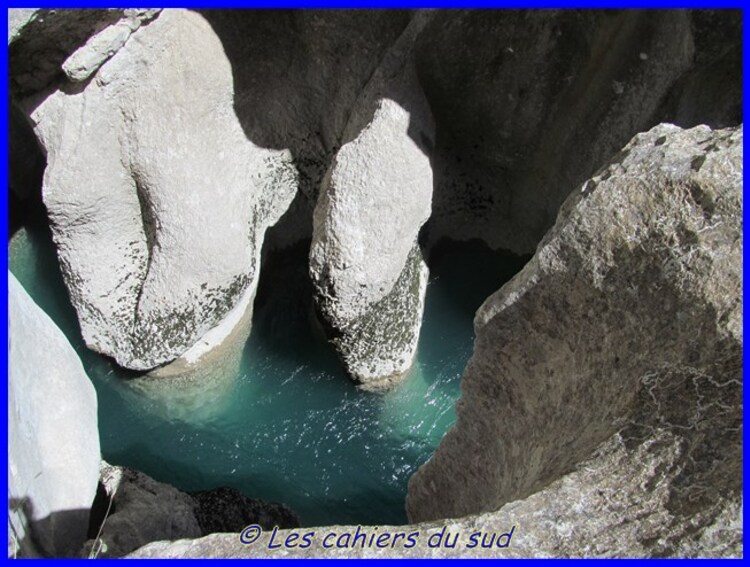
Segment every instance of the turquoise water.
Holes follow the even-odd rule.
[[[63,330],[80,356],[98,392],[100,433],[103,457],[112,463],[134,467],[186,491],[225,486],[235,487],[250,497],[284,502],[297,512],[304,526],[339,524],[400,524],[406,522],[404,503],[408,478],[428,458],[455,419],[454,405],[459,395],[459,378],[473,348],[473,313],[487,296],[522,267],[522,260],[470,245],[443,245],[433,253],[424,320],[415,368],[402,384],[385,394],[361,392],[342,374],[335,355],[310,324],[311,294],[305,271],[306,246],[300,245],[272,255],[265,264],[254,309],[252,333],[244,348],[239,371],[230,376],[214,376],[198,387],[168,386],[156,393],[137,387],[136,373],[126,371],[85,348],[57,266],[55,251],[46,227],[29,227],[17,233],[10,246],[10,268],[29,293]]]

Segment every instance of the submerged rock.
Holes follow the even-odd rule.
[[[572,503],[577,489],[582,524],[570,528],[579,535],[589,532],[591,553],[603,555],[614,537],[641,555],[678,555],[694,544],[696,553],[715,553],[696,542],[719,525],[731,530],[727,546],[737,548],[735,522],[741,496],[742,224],[742,128],[713,131],[704,126],[686,130],[662,124],[637,137],[565,201],[557,221],[525,268],[483,304],[475,317],[476,348],[463,377],[457,424],[443,439],[434,456],[410,479],[406,508],[413,522],[494,511],[509,502],[525,498],[580,466],[570,479],[514,508],[534,518],[534,523],[553,522],[558,508],[542,505],[556,498]]]
[[[52,321],[34,302],[13,275],[8,273],[9,296],[8,405],[9,450],[8,495],[9,557],[48,556],[70,556],[78,550],[85,539],[89,521],[89,513],[96,491],[100,450],[97,426],[97,400],[95,391],[77,355],[63,334]]]
[[[111,465],[101,460],[101,484],[103,488],[102,500],[98,504],[100,526],[96,526],[95,537],[86,542],[81,552],[81,557],[114,558],[121,557],[151,542],[163,540],[175,540],[187,538],[196,538],[217,532],[239,532],[249,524],[258,524],[267,530],[277,526],[285,528],[299,527],[299,521],[295,513],[284,505],[247,498],[236,490],[224,487],[190,494],[179,490],[171,485],[157,481],[142,472],[125,467]]]
[[[197,504],[196,517],[204,534],[227,532],[240,532],[249,525],[259,525],[266,530],[270,530],[275,527],[284,528],[297,528],[300,524],[297,515],[285,505],[248,498],[235,489],[224,487],[216,489],[191,493]]]
[[[147,26],[140,28],[81,90],[59,89],[29,108],[47,155],[43,192],[65,281],[80,321],[83,337],[90,348],[116,359],[121,366],[143,371],[184,356],[191,362],[222,341],[243,316],[254,295],[264,232],[286,210],[296,191],[296,171],[287,152],[262,149],[248,141],[233,110],[233,73],[219,40],[201,16],[190,11],[168,10]]]
[[[430,109],[417,79],[413,58],[413,45],[427,18],[425,13],[413,19],[401,37],[386,55],[354,107],[344,137],[349,140],[339,150],[325,179],[315,211],[313,237],[310,254],[310,272],[315,288],[317,308],[348,373],[367,388],[400,377],[411,367],[416,351],[422,316],[428,271],[417,242],[418,232],[430,215],[432,192],[432,173],[429,156],[434,140],[434,126]]]
[[[101,460],[101,480],[106,497],[106,505],[102,505],[104,512],[103,523],[97,531],[96,536],[84,545],[81,556],[91,558],[120,557],[150,542],[186,538],[194,538],[205,535],[201,530],[195,514],[198,506],[192,497],[167,484],[158,482],[141,472],[128,468],[110,465]]]

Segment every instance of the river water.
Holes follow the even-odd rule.
[[[69,302],[47,226],[29,226],[17,232],[10,243],[10,268],[34,299],[62,329],[78,353],[98,393],[100,434],[103,457],[111,463],[133,467],[187,491],[231,485],[250,497],[284,502],[299,514],[303,526],[342,524],[405,524],[404,502],[408,478],[430,455],[455,420],[454,405],[459,396],[460,375],[472,352],[473,314],[484,298],[521,268],[523,260],[475,245],[443,244],[434,250],[417,361],[411,373],[397,388],[386,393],[360,392],[344,375],[334,353],[310,323],[311,289],[305,273],[306,246],[300,245],[273,254],[264,265],[253,314],[252,331],[242,353],[240,368],[229,376],[215,376],[205,385],[191,388],[177,387],[155,396],[135,386],[137,374],[120,369],[108,359],[88,350],[82,341],[74,309]]]

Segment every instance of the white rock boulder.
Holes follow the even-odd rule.
[[[262,149],[249,142],[233,110],[233,73],[219,39],[200,14],[183,10],[166,10],[153,22],[138,29],[112,58],[102,65],[83,89],[57,89],[29,109],[47,156],[43,193],[66,284],[79,318],[84,339],[90,348],[112,357],[125,367],[143,371],[173,361],[218,326],[205,342],[215,345],[231,331],[252,299],[257,281],[260,250],[266,226],[276,221],[290,203],[296,190],[296,171],[287,152]]]
[[[30,297],[13,275],[8,273],[9,292],[8,415],[9,555],[14,556],[68,556],[77,552],[87,536],[90,509],[93,502],[99,477],[100,448],[97,421],[97,400],[95,391],[77,355],[63,334]]]

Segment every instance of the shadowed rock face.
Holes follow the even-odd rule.
[[[654,114],[673,84],[693,63],[695,47],[687,11],[582,11],[560,10],[468,11],[439,13],[420,37],[418,48],[418,70],[437,123],[438,143],[435,160],[435,195],[430,230],[431,237],[482,238],[495,248],[503,248],[529,254],[552,225],[559,207],[572,187],[593,174],[600,164],[638,132],[655,125]]]
[[[741,258],[742,128],[712,131],[705,126],[687,130],[665,124],[638,136],[566,200],[557,221],[523,271],[483,303],[475,318],[475,351],[463,377],[457,424],[445,437],[433,457],[410,479],[407,509],[412,520],[421,521],[495,510],[507,502],[527,497],[573,469],[607,439],[616,434],[620,453],[642,455],[638,460],[660,470],[665,509],[679,522],[710,523],[723,502],[738,501],[741,481]],[[624,477],[616,484],[624,494],[641,495],[653,483]]]

